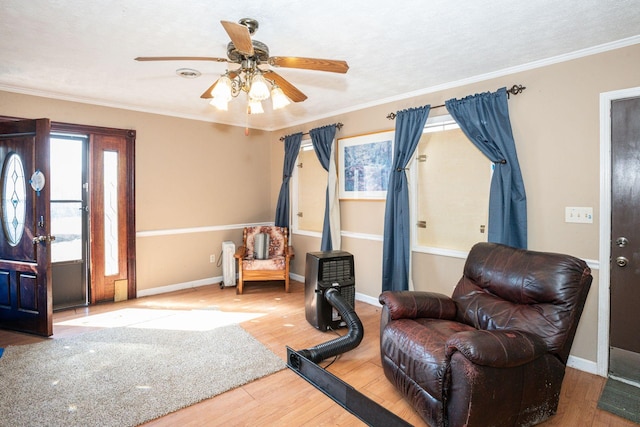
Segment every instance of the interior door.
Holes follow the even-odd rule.
[[[0,327],[47,336],[53,334],[49,244],[51,240],[50,231],[49,189],[47,182],[49,175],[49,145],[50,123],[48,119],[0,122],[0,163],[2,167],[0,179],[2,233],[0,231]]]
[[[611,105],[611,119],[612,197],[611,231],[610,302],[610,352],[609,375],[630,380],[640,383],[640,309],[640,222],[640,98],[614,100]]]

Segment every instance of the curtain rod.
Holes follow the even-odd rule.
[[[343,127],[343,123],[337,122],[335,125],[337,129],[338,130],[339,130]],[[280,141],[284,141],[286,137],[286,136],[284,136],[280,138]],[[301,135],[309,135],[309,132],[306,132]],[[286,135],[288,136],[290,135]]]
[[[527,88],[521,85],[513,85],[511,88],[506,91],[509,99],[511,94],[516,95],[522,92]],[[394,120],[397,116],[396,113],[391,112],[385,117],[390,120]],[[431,111],[432,110],[436,108],[440,108],[445,107],[445,104],[440,104],[442,105],[438,105],[431,107]]]

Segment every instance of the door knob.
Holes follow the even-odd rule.
[[[627,258],[623,256],[620,256],[616,258],[616,264],[620,267],[624,267],[627,265],[628,261],[628,259]]]
[[[616,239],[616,245],[621,248],[625,247],[627,246],[629,242],[627,238],[623,237],[620,237]]]
[[[43,242],[49,243],[54,240],[55,240],[55,236],[49,236],[51,235],[47,236],[36,236],[32,239],[32,243],[35,244]]]

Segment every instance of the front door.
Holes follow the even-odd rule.
[[[50,123],[48,119],[0,122],[0,189],[1,199],[0,216],[2,224],[0,235],[0,327],[47,336],[53,334],[49,244],[52,238],[50,232],[49,188],[47,181],[49,177],[49,143]]]
[[[611,201],[611,238],[610,295],[610,353],[609,372],[611,376],[640,383],[640,304],[640,98],[630,98],[611,101],[611,156],[612,160]]]

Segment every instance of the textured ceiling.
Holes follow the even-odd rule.
[[[0,90],[64,99],[241,126],[274,130],[453,84],[504,72],[524,65],[566,55],[640,43],[640,0],[531,0],[524,2],[509,0],[374,0],[272,1],[225,0],[0,0]],[[135,62],[136,56],[226,56],[227,35],[219,20],[237,21],[245,17],[258,19],[260,26],[254,38],[268,44],[271,56],[296,56],[346,60],[351,68],[346,74],[280,68],[276,71],[308,96],[307,100],[275,112],[268,108],[264,114],[247,117],[244,93],[230,104],[229,112],[219,112],[199,96],[228,68],[226,63],[186,61]],[[195,68],[203,74],[196,79],[185,79],[175,74],[178,68]]]

